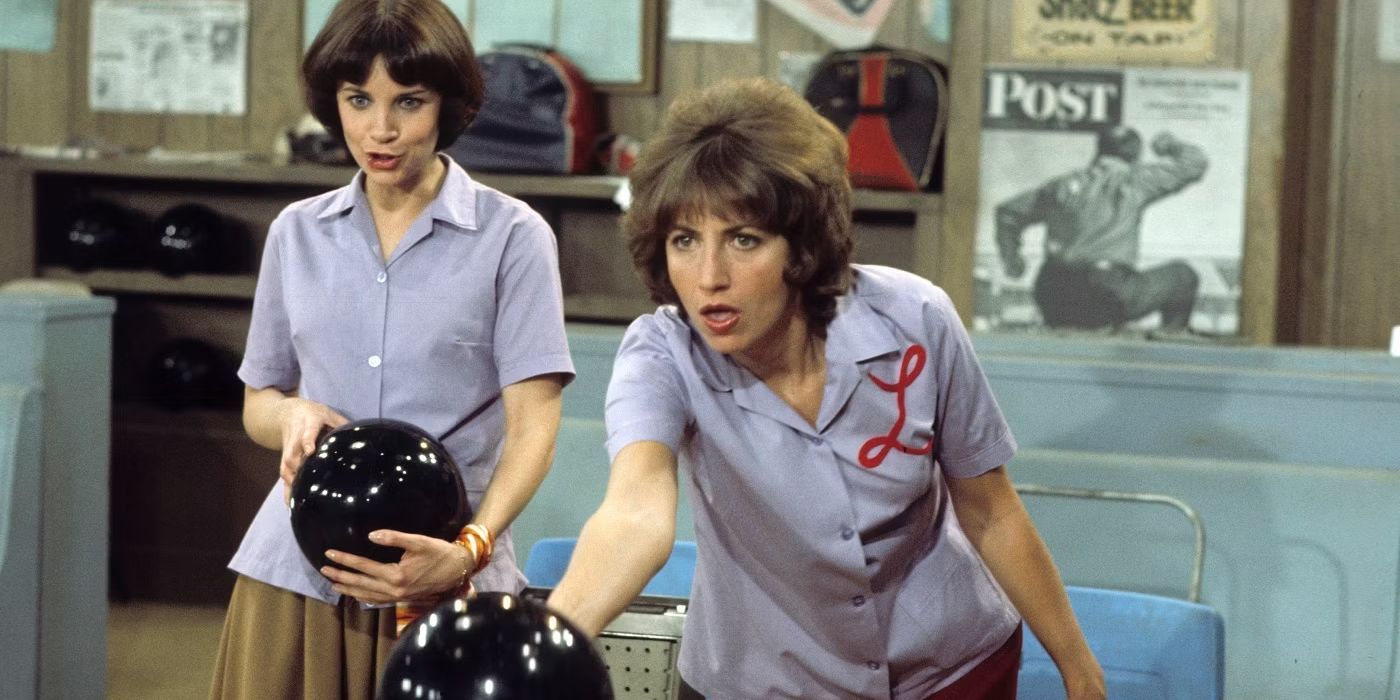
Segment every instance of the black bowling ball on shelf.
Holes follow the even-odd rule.
[[[97,268],[119,268],[131,266],[136,255],[144,222],[135,211],[107,200],[99,199],[86,199],[75,203],[62,215],[56,218],[58,222],[54,236],[54,245],[59,262],[79,271],[87,271]]]
[[[226,271],[230,265],[229,257],[232,252],[233,227],[225,217],[207,206],[193,203],[188,203],[169,208],[154,222],[147,248],[150,266],[167,275],[178,276],[189,273],[212,273]]]
[[[454,598],[437,606],[406,629],[394,646],[386,662],[379,689],[379,700],[434,698],[446,700],[610,700],[614,697],[606,663],[590,640],[571,623],[538,602],[502,593],[482,593],[470,598]]]
[[[388,419],[367,419],[348,423],[326,434],[298,470],[290,492],[292,530],[305,557],[318,568],[331,564],[323,553],[330,548],[388,563],[399,560],[403,550],[371,543],[367,537],[373,530],[388,529],[452,540],[469,521],[472,514],[462,479],[453,458],[436,439],[412,424]]]
[[[223,352],[206,342],[190,338],[178,338],[160,344],[150,358],[147,377],[149,397],[156,404],[174,410],[189,408],[226,408],[236,402],[238,383],[236,376]]]

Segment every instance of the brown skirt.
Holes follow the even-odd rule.
[[[236,581],[224,625],[210,693],[211,700],[316,699],[374,700],[381,669],[395,640],[394,608],[368,609],[345,597],[337,607],[241,576]]]

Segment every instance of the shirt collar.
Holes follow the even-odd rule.
[[[846,294],[838,298],[837,314],[827,328],[826,355],[829,364],[857,364],[902,351],[902,346],[892,330],[865,298],[857,293],[856,282]],[[752,384],[758,380],[730,358],[710,348],[695,330],[687,325],[692,362],[704,384],[717,391],[729,391]]]
[[[480,187],[455,160],[443,154],[437,154],[448,165],[445,178],[438,195],[430,205],[431,217],[465,230],[475,230],[477,226],[477,192]],[[360,206],[367,206],[367,199],[364,190],[364,172],[359,170],[348,185],[337,190],[325,203],[317,214],[318,219],[332,218]]]

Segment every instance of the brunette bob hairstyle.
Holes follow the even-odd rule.
[[[454,142],[476,116],[484,98],[484,84],[472,44],[460,22],[440,0],[340,0],[308,49],[301,67],[306,102],[311,112],[337,140],[344,138],[337,105],[337,93],[343,81],[361,85],[368,78],[375,58],[383,55],[390,78],[403,85],[425,85],[442,95],[436,149],[441,150]]]
[[[844,136],[794,91],[769,79],[728,80],[677,99],[668,110],[657,134],[647,142],[629,176],[633,200],[622,224],[633,262],[655,302],[680,305],[667,273],[664,242],[676,223],[697,215],[713,214],[744,222],[786,238],[791,250],[783,281],[800,292],[803,310],[812,333],[821,338],[835,315],[837,298],[848,290],[852,244],[852,195],[847,173],[847,148]]]

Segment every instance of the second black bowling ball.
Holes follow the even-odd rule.
[[[228,406],[235,401],[238,388],[238,380],[222,352],[208,343],[193,338],[179,338],[160,344],[150,358],[147,372],[147,384],[150,400],[168,409],[211,408]]]
[[[437,440],[413,424],[389,419],[367,419],[348,423],[326,434],[300,467],[291,487],[291,524],[297,543],[310,563],[318,568],[331,564],[323,553],[330,548],[388,563],[398,561],[403,550],[371,543],[367,537],[373,530],[388,529],[452,540],[472,517],[463,482],[453,458]]]
[[[227,266],[232,249],[231,240],[232,228],[226,218],[207,206],[192,203],[175,206],[163,213],[154,223],[147,248],[151,266],[172,277],[190,273],[203,273],[222,272]]]
[[[611,700],[614,696],[606,662],[591,641],[571,623],[538,602],[502,593],[482,593],[470,598],[453,598],[439,605],[404,631],[385,662],[378,698],[384,700],[435,698],[441,700]]]

